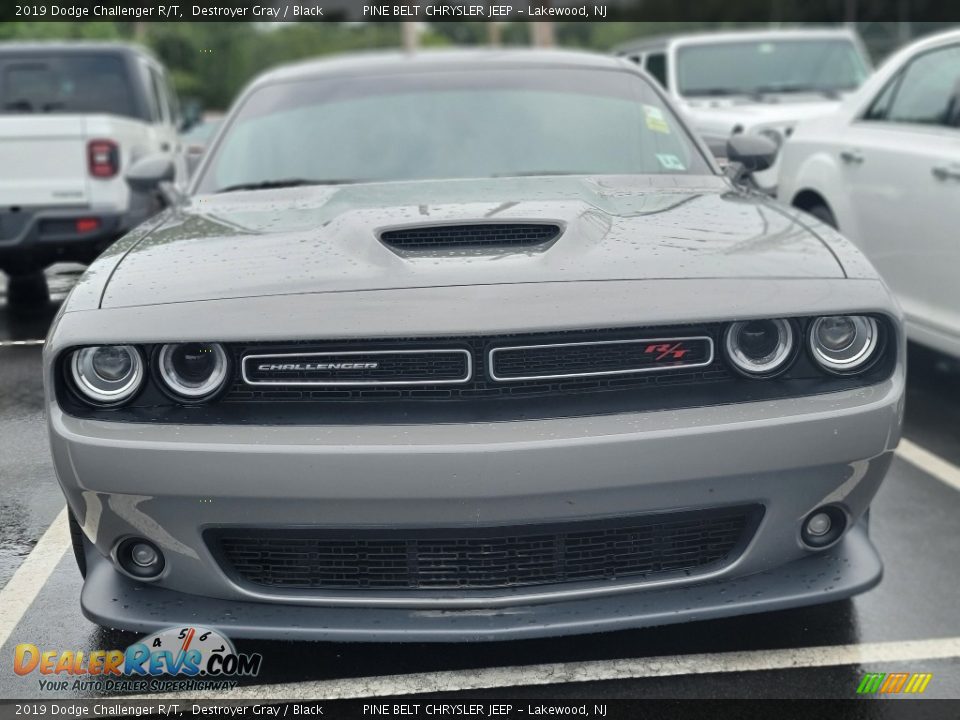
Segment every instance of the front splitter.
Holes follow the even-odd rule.
[[[200,626],[217,629],[232,638],[374,642],[439,642],[494,641],[615,631],[786,609],[838,600],[873,588],[882,578],[882,563],[864,528],[858,524],[836,547],[769,571],[738,578],[679,587],[644,590],[598,598],[492,609],[350,608],[223,600],[190,595],[136,582],[118,573],[109,561],[99,556],[89,567],[81,598],[83,613],[92,621],[106,627],[149,633],[173,626]]]

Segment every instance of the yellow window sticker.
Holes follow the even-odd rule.
[[[647,105],[643,105],[646,127],[652,131],[666,134],[670,134],[670,128],[661,108]]]

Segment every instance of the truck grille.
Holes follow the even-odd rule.
[[[654,514],[616,519],[521,526],[422,530],[224,529],[207,531],[207,540],[228,571],[251,584],[287,589],[374,590],[475,590],[624,579],[646,579],[678,573],[703,572],[734,560],[752,535],[762,514],[762,505]]]

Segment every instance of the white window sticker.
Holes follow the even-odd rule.
[[[682,161],[675,155],[658,153],[656,156],[662,167],[669,170],[675,170],[682,171],[686,169]]]

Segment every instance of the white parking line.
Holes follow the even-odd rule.
[[[27,346],[45,345],[45,340],[41,339],[35,339],[33,340],[0,340],[0,347]]]
[[[127,701],[155,699],[254,700],[259,701],[304,698],[340,699],[465,691],[517,687],[706,674],[890,663],[918,663],[931,660],[960,657],[960,637],[938,639],[782,649],[651,657],[419,673],[414,674],[236,687],[228,691],[152,694],[123,697]]]
[[[897,451],[897,455],[926,473],[934,477],[956,490],[960,491],[960,468],[937,455],[907,439],[901,439]]]
[[[0,591],[0,647],[4,644],[25,614],[61,559],[70,543],[66,507],[58,515],[8,582]]]

